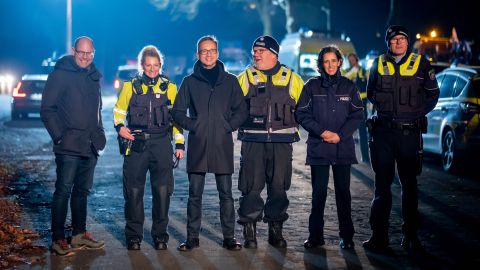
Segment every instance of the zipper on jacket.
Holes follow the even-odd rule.
[[[267,138],[269,142],[271,139],[271,134],[272,130],[271,123],[271,115],[272,111],[271,104],[269,104],[268,109],[267,126],[268,126],[267,131],[268,131],[267,134]]]
[[[148,116],[149,120],[148,124],[149,128],[152,122],[153,123],[152,111],[152,102],[150,97],[149,102],[149,118]],[[152,123],[152,127],[153,125]]]

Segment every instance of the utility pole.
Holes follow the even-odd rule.
[[[331,29],[330,18],[330,8],[324,7],[326,6],[321,6],[321,9],[324,13],[325,11],[326,17],[326,29],[329,36],[330,34]]]
[[[67,20],[66,27],[66,54],[70,54],[70,53],[72,46],[72,0],[67,0],[67,5],[66,16],[67,14],[66,22]]]

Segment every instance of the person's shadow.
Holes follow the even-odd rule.
[[[354,249],[348,250],[341,249],[342,254],[345,260],[346,265],[346,269],[351,270],[358,270],[363,269],[362,266],[361,262],[355,250]]]
[[[401,269],[401,265],[397,260],[397,256],[394,251],[394,250],[390,248],[384,251],[373,251],[365,249],[365,254],[367,257],[372,267],[380,269]]]
[[[319,248],[309,249],[305,249],[304,256],[304,263],[305,269],[309,270],[318,269],[328,269],[328,267],[326,255],[326,250],[321,247],[317,247]]]
[[[50,255],[50,266],[52,270],[75,269],[93,269],[92,266],[96,258],[107,255],[104,249],[98,250],[83,250],[75,251],[75,255],[69,257],[65,257]]]

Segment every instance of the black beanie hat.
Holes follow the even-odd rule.
[[[389,45],[389,41],[394,37],[398,35],[402,35],[406,37],[407,39],[409,38],[408,34],[408,30],[405,26],[399,25],[391,25],[387,30],[385,36],[385,41],[388,47]]]
[[[254,47],[261,47],[265,48],[269,50],[276,55],[278,55],[280,46],[279,45],[277,41],[272,37],[267,35],[263,36],[261,36],[257,38],[254,42],[252,46],[252,51]]]

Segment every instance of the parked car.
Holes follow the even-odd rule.
[[[434,110],[427,115],[428,121],[428,128],[427,133],[423,135],[424,143],[424,150],[432,153],[441,154],[442,163],[444,171],[451,171],[457,169],[461,159],[467,156],[478,159],[478,151],[480,148],[480,130],[479,126],[480,104],[480,68],[450,67],[437,74],[437,78],[440,89],[440,98]]]
[[[128,81],[137,75],[138,71],[138,66],[136,65],[120,65],[122,66],[118,66],[114,82],[114,87],[117,91],[118,94],[121,90],[123,86],[123,82]]]
[[[43,90],[45,86],[48,75],[46,74],[27,74],[22,76],[21,80],[14,89],[12,94],[11,111],[11,118],[15,120],[18,119],[24,119],[30,117],[40,117],[40,109]]]

